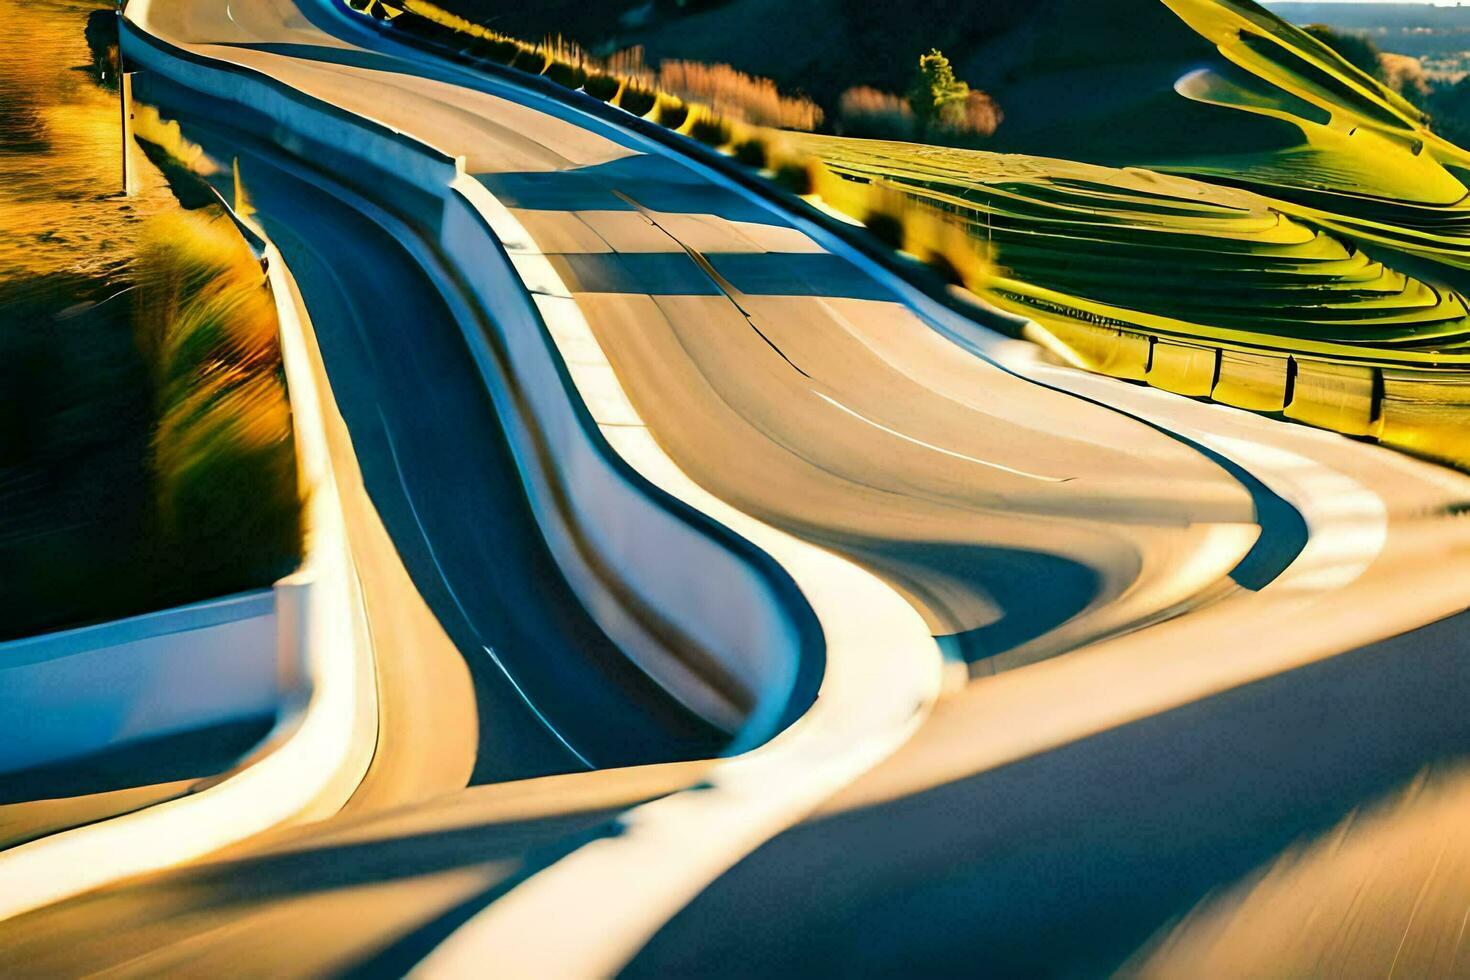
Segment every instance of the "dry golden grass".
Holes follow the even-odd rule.
[[[535,45],[513,38],[449,12],[426,0],[406,0],[404,7],[412,24],[415,17],[432,26],[432,32],[465,36],[481,44],[479,54],[537,74],[550,74],[559,66],[556,80],[565,85],[568,79],[577,78],[578,85],[591,78],[588,93],[606,102],[613,99],[617,90],[610,82],[614,77],[622,82],[622,91],[672,96],[689,105],[691,111],[678,121],[680,127],[692,116],[721,117],[747,124],[810,131],[822,123],[822,110],[808,98],[782,95],[772,80],[743,73],[728,65],[667,60],[656,68],[647,65],[641,47],[626,48],[601,59],[593,58],[573,42],[560,37],[549,37]],[[640,93],[633,98],[639,108],[645,100]]]
[[[706,64],[688,61],[663,61],[657,72],[657,87],[691,101],[703,102],[726,116],[754,125],[809,131],[814,130],[822,120],[821,109],[809,99],[782,95],[773,81],[741,72],[726,64]]]
[[[855,137],[900,140],[913,139],[916,127],[914,114],[907,101],[896,95],[867,86],[861,86],[847,89],[839,99],[838,124],[841,134]]]
[[[1004,115],[1000,107],[991,96],[982,91],[970,89],[961,111],[956,117],[948,122],[948,127],[962,136],[991,136],[1003,121]]]
[[[912,108],[907,101],[899,96],[866,86],[846,90],[839,100],[838,127],[842,135],[864,138],[895,140],[914,140],[919,134],[919,128]],[[992,135],[1005,118],[1000,107],[986,92],[971,89],[963,102],[956,105],[943,119],[939,128],[940,135],[967,137],[986,137]]]
[[[134,103],[133,116],[133,131],[137,137],[160,147],[186,169],[203,176],[212,175],[217,168],[200,147],[183,137],[178,121],[164,120],[155,107],[141,103]]]
[[[1384,83],[1393,90],[1403,95],[1416,98],[1422,98],[1430,94],[1431,87],[1422,62],[1419,58],[1382,51],[1379,56]]]
[[[152,377],[156,418],[152,461],[160,533],[170,546],[180,569],[225,591],[269,581],[289,571],[299,560],[301,541],[301,496],[297,481],[289,404],[283,383],[274,306],[255,258],[228,220],[189,212],[164,215],[149,224],[138,259],[133,316],[135,337]]]

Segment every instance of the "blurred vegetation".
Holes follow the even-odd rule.
[[[253,254],[217,207],[184,215],[155,170],[138,157],[144,191],[138,198],[120,196],[118,109],[98,83],[116,82],[115,14],[60,0],[14,21],[23,43],[0,60],[0,88],[25,97],[8,102],[0,92],[0,241],[15,245],[0,260],[0,569],[0,640],[111,619],[270,584],[300,563],[302,521],[290,421],[277,346],[274,307]],[[190,167],[156,143],[154,157],[184,172]],[[81,62],[91,52],[88,72],[57,72],[55,65]],[[166,143],[171,132],[161,121],[153,135]]]
[[[154,424],[152,448],[154,502],[163,573],[211,596],[271,583],[298,565],[303,532],[290,415],[282,372],[274,308],[259,265],[227,217],[204,218],[196,212],[156,218],[138,258],[132,329],[150,375]]]
[[[1432,115],[1434,130],[1449,140],[1462,145],[1470,145],[1470,75],[1454,84],[1431,92],[1424,105]]]
[[[109,90],[116,90],[119,84],[120,60],[117,14],[114,10],[99,9],[91,11],[88,15],[84,32],[85,41],[92,56],[92,71],[100,85]]]
[[[771,80],[752,76],[724,64],[711,65],[686,61],[663,61],[656,75],[658,88],[708,105],[727,117],[755,125],[802,130],[814,130],[823,119],[822,111],[808,99],[783,96]]]
[[[1375,43],[1365,35],[1353,32],[1340,32],[1324,24],[1309,24],[1302,28],[1305,33],[1332,48],[1349,63],[1370,76],[1383,81],[1384,77],[1380,61],[1381,53]]]
[[[302,525],[290,416],[281,372],[273,305],[252,255],[225,218],[180,213],[152,219],[130,271],[137,284],[103,298],[98,279],[61,273],[0,284],[0,564],[13,571],[0,594],[0,637],[12,637],[136,613],[268,585],[300,563]]]

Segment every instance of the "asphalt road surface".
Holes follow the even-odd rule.
[[[627,964],[634,974],[881,973],[945,969],[989,973],[1095,974],[1125,965],[1187,974],[1166,952],[1199,939],[1199,923],[1241,922],[1232,949],[1248,949],[1269,915],[1234,917],[1263,895],[1228,891],[1292,847],[1467,748],[1463,623],[1443,618],[1467,605],[1469,479],[1366,444],[1061,368],[952,320],[809,229],[626,132],[506,83],[433,62],[311,3],[197,0],[154,10],[153,30],[202,54],[255,67],[321,99],[392,125],[456,156],[525,228],[562,281],[657,444],[701,487],[750,515],[857,561],[909,600],[964,671],[902,748],[709,883]],[[720,740],[640,681],[580,609],[537,538],[487,399],[442,300],[388,232],[282,154],[231,134],[227,118],[184,122],[213,151],[239,157],[253,202],[301,286],[336,404],[333,458],[361,479],[348,494],[353,543],[379,653],[383,730],[369,779],[337,819],[266,835],[204,861],[0,922],[0,945],[15,973],[404,971],[459,926],[491,923],[524,878],[599,834],[610,814],[700,781]],[[1466,897],[1464,880],[1437,888],[1412,943],[1451,944]],[[1284,885],[1271,908],[1295,909],[1302,934],[1331,929]],[[1369,903],[1389,921],[1415,903],[1413,882]],[[568,921],[551,930],[568,949],[600,938]],[[1171,924],[1216,893],[1170,947]],[[1358,880],[1317,871],[1332,895]],[[527,696],[482,651],[495,648]],[[1381,819],[1418,820],[1408,804]]]

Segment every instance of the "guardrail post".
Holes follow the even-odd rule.
[[[309,604],[312,582],[310,572],[299,572],[276,582],[274,589],[277,639],[277,667],[278,689],[283,706],[299,699],[303,702],[308,692],[309,672],[306,660],[310,639],[310,621]]]
[[[135,72],[121,71],[119,75],[119,84],[122,140],[121,151],[123,193],[128,196],[134,196],[139,191],[136,170],[131,161],[133,141],[133,118],[132,79]]]

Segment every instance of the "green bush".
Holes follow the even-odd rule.
[[[547,68],[550,62],[549,57],[542,51],[527,47],[520,47],[509,62],[510,67],[533,74],[542,74]]]
[[[953,122],[963,115],[964,107],[969,95],[969,84],[956,78],[950,61],[938,49],[932,49],[929,53],[921,56],[909,93],[909,103],[921,131]]]
[[[690,136],[700,142],[710,146],[719,147],[726,145],[731,139],[731,126],[725,119],[700,113],[690,128]]]
[[[788,162],[778,166],[774,172],[773,179],[779,186],[795,194],[806,195],[813,192],[813,181],[811,173],[808,167],[802,164]]]
[[[690,110],[687,104],[673,96],[660,95],[657,102],[657,122],[664,127],[676,130],[680,128],[687,122]]]
[[[646,116],[655,106],[657,102],[657,94],[652,90],[638,86],[629,81],[618,98],[617,105],[636,116]]]
[[[587,72],[583,67],[560,61],[552,61],[544,73],[546,77],[559,85],[572,90],[580,88],[587,81]]]
[[[622,85],[622,81],[618,77],[604,73],[594,73],[589,75],[582,88],[587,94],[604,102],[610,101],[616,97]]]
[[[734,148],[735,158],[741,163],[755,169],[763,169],[767,165],[768,155],[765,143],[761,140],[752,138],[740,142]]]

